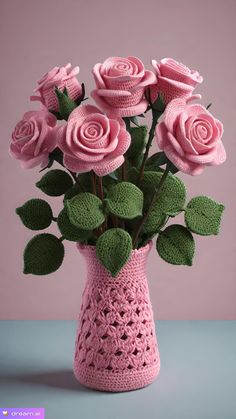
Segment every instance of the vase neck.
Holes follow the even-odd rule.
[[[147,258],[152,246],[151,240],[147,245],[139,249],[132,250],[129,260],[116,277],[114,279],[111,275],[102,265],[96,255],[96,247],[94,246],[82,245],[78,243],[77,246],[81,253],[84,257],[86,261],[87,267],[88,276],[87,277],[89,281],[101,281],[106,282],[109,284],[120,284],[124,282],[135,280],[137,273],[140,278],[140,273],[144,279],[146,276],[146,266]]]

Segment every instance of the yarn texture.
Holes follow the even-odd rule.
[[[154,381],[158,374],[160,367],[160,362],[151,303],[145,269],[148,254],[153,242],[149,242],[146,246],[137,250],[133,250],[128,262],[115,279],[113,278],[101,264],[96,255],[96,247],[77,244],[87,263],[88,274],[86,286],[83,295],[75,346],[74,373],[77,379],[85,386],[99,390],[114,392],[129,391],[144,387]]]

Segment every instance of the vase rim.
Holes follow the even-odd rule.
[[[142,254],[147,253],[151,250],[153,243],[153,242],[151,239],[146,245],[141,247],[138,249],[132,249],[131,255],[132,254]],[[91,245],[83,244],[79,242],[77,242],[76,245],[79,250],[83,252],[83,250],[89,250],[94,252],[96,251],[96,247],[95,245]]]

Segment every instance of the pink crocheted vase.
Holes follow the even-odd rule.
[[[96,250],[94,246],[78,245],[80,251],[86,259],[88,272],[86,286],[84,290],[76,340],[76,347],[74,363],[74,374],[81,384],[94,389],[106,391],[117,392],[134,390],[150,384],[157,377],[160,367],[160,362],[155,330],[152,308],[149,295],[149,291],[145,269],[148,254],[153,243],[149,242],[146,246],[137,250],[133,250],[129,261],[116,278],[112,277],[96,257]]]

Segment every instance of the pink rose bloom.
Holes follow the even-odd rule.
[[[191,70],[183,64],[179,63],[173,59],[169,58],[165,58],[161,60],[159,65],[156,60],[152,60],[152,64],[155,70],[157,77],[157,84],[150,87],[151,93],[151,101],[154,102],[158,95],[158,93],[161,93],[163,97],[166,104],[172,100],[176,98],[183,98],[187,99],[191,96],[193,91],[197,84],[202,83],[203,79],[197,71]],[[196,96],[199,98],[200,95]]]
[[[31,100],[35,100],[39,101],[49,110],[58,111],[58,102],[57,97],[55,93],[55,87],[62,91],[66,88],[68,92],[69,97],[74,100],[78,99],[79,96],[81,96],[82,89],[80,84],[76,77],[79,72],[79,68],[78,66],[71,70],[71,64],[69,63],[64,67],[55,67],[50,71],[43,76],[38,82],[38,87],[34,91],[35,93],[39,92],[39,96],[31,96]]]
[[[201,173],[206,165],[218,165],[222,163],[226,160],[226,153],[221,138],[223,134],[223,126],[221,122],[212,116],[212,114],[202,106],[198,104],[186,104],[185,99],[175,99],[167,105],[165,112],[163,116],[163,121],[157,125],[156,132],[156,137],[159,148],[164,151],[169,160],[182,172],[192,175],[196,175]]]
[[[112,172],[121,166],[124,161],[123,155],[129,147],[131,139],[130,134],[126,131],[124,122],[120,119],[109,118],[105,115],[96,107],[89,105],[83,105],[74,109],[70,115],[66,125],[58,129],[58,144],[64,154],[64,165],[70,170],[74,172],[86,172],[93,170],[99,176],[104,176]]]
[[[156,83],[156,77],[153,72],[145,69],[143,64],[138,58],[134,57],[123,58],[119,57],[109,57],[103,64],[99,63],[94,66],[93,71],[97,89],[92,92],[91,95],[99,106],[105,111],[121,117],[129,117],[141,114],[146,110],[148,103],[144,96],[144,92],[146,87],[151,84]]]
[[[25,113],[22,120],[18,122],[12,134],[12,140],[9,151],[11,156],[17,159],[21,160],[21,167],[28,169],[40,165],[47,166],[49,153],[56,147],[56,139],[53,133],[53,128],[56,124],[56,117],[50,113],[45,111],[31,111]]]

